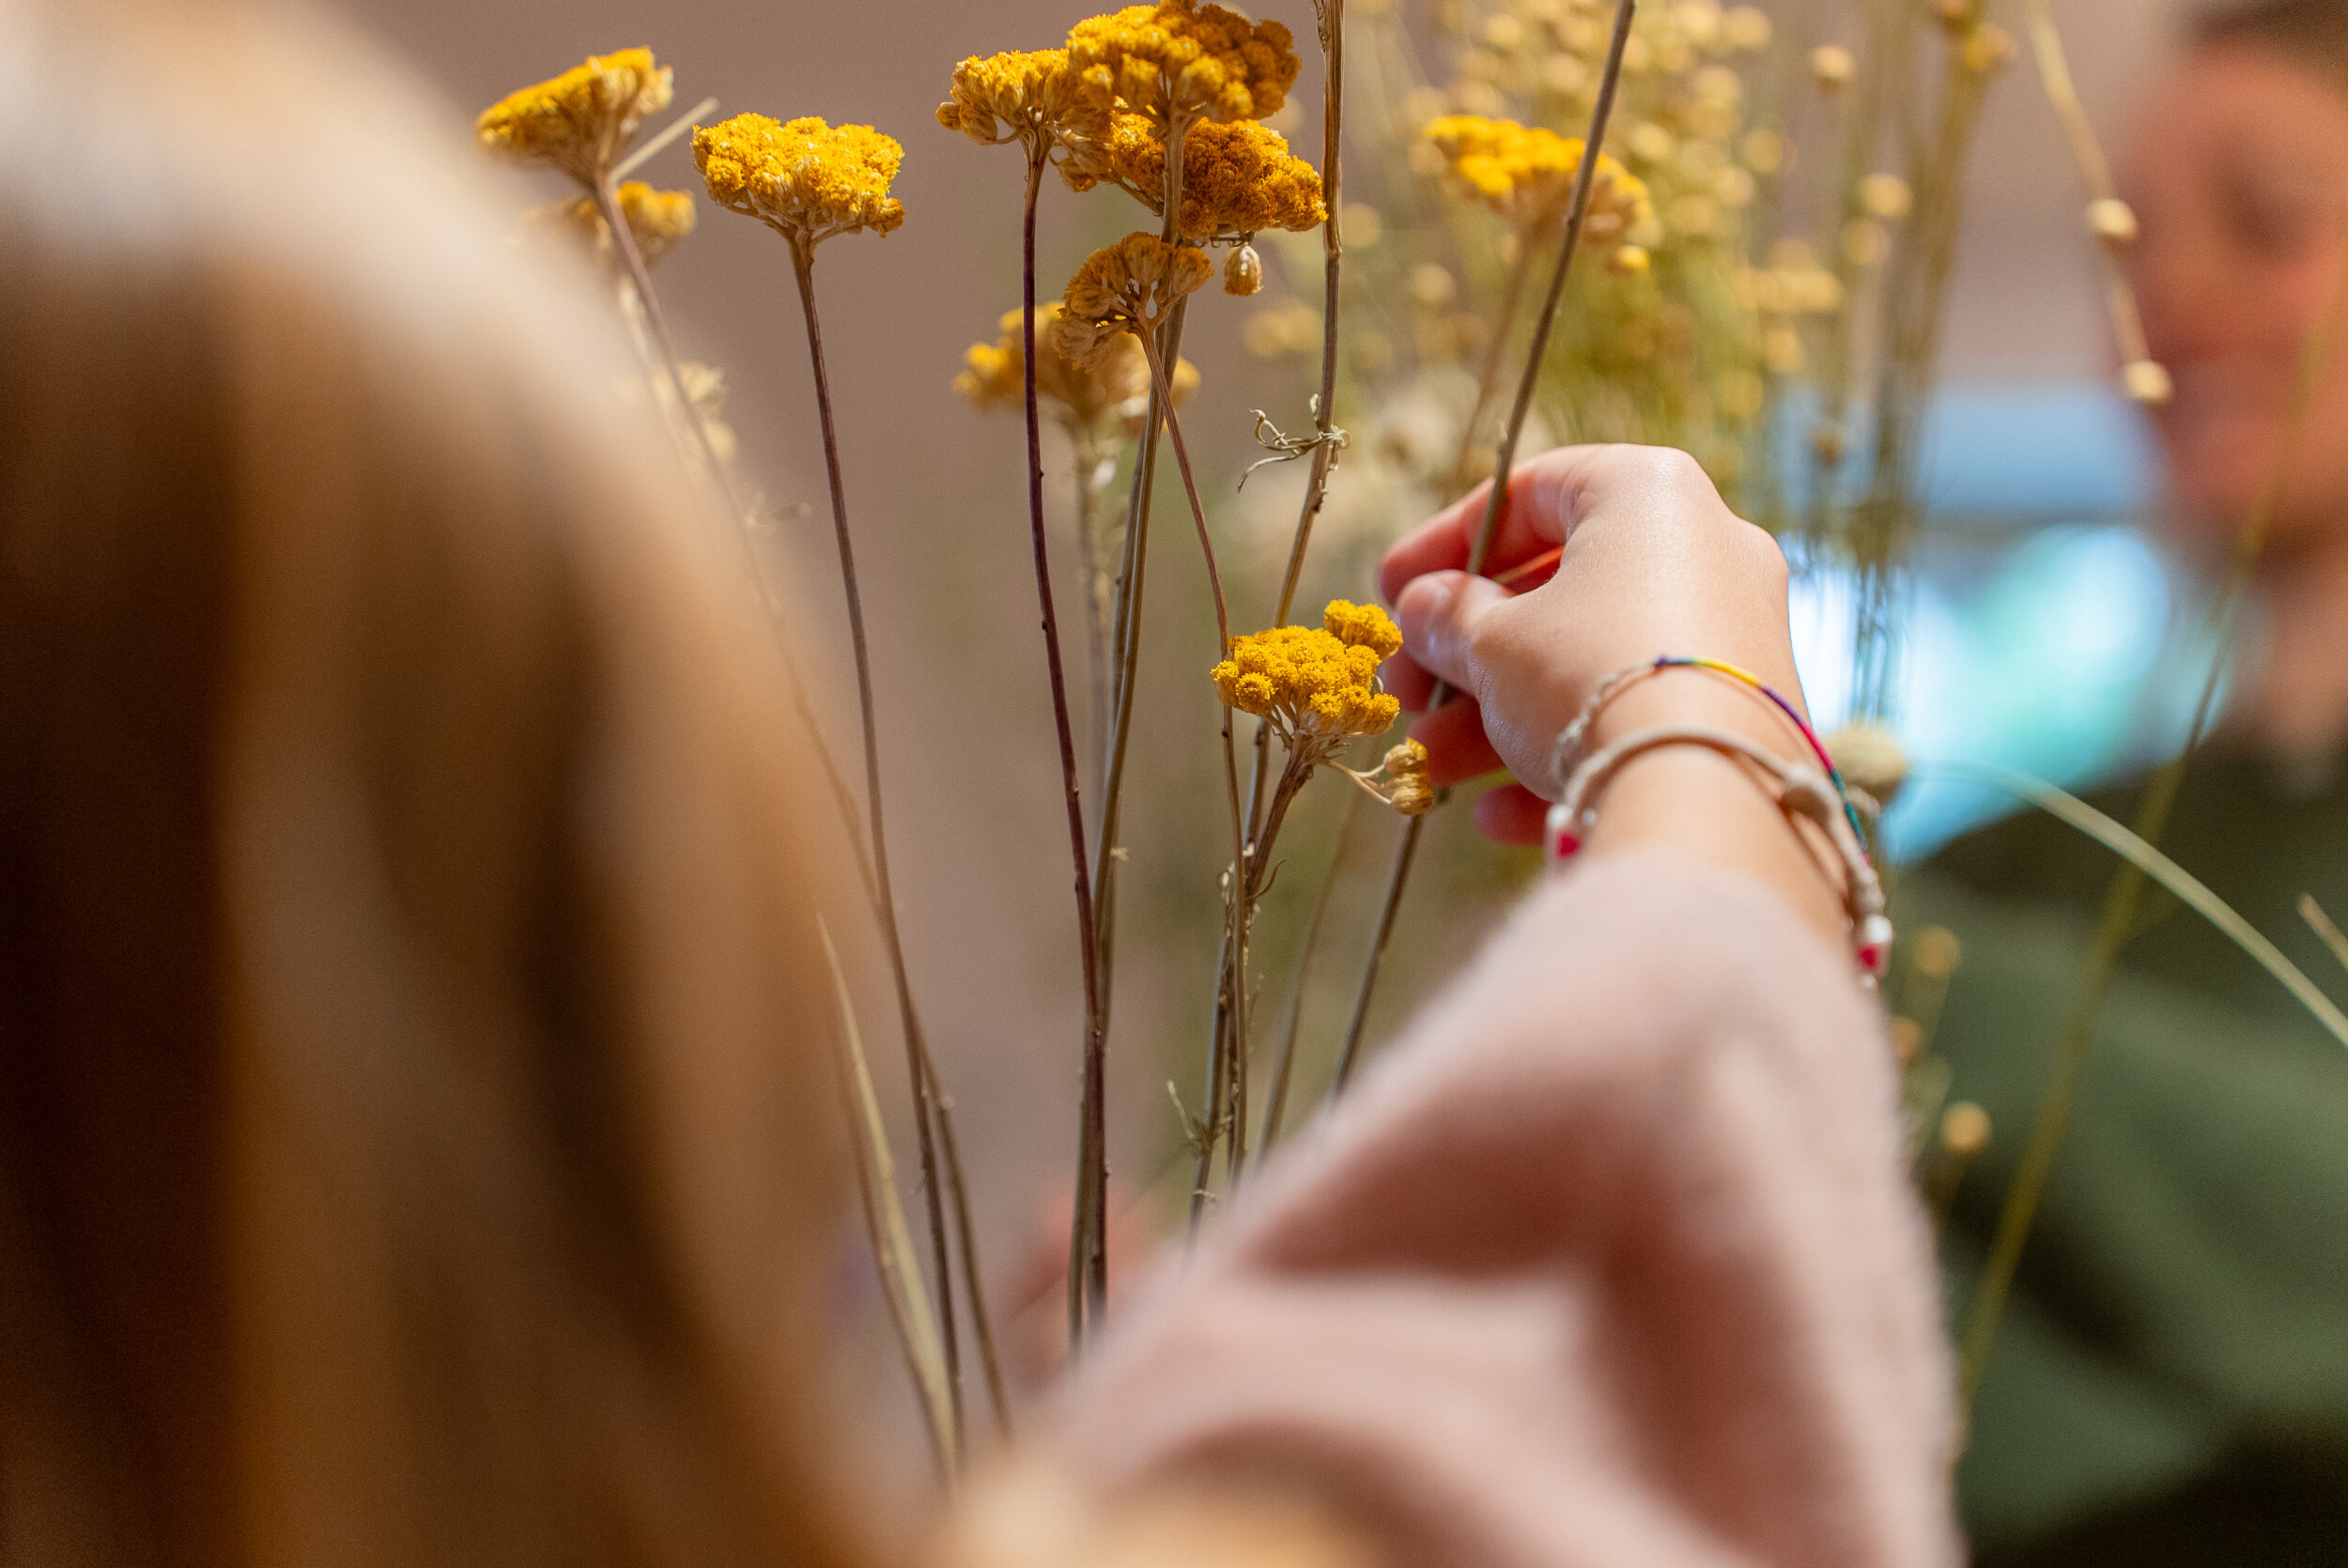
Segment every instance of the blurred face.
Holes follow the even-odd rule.
[[[2274,51],[2229,43],[2196,51],[2178,61],[2139,115],[2125,153],[2121,181],[2142,229],[2128,256],[2153,357],[2174,377],[2174,397],[2156,415],[2188,526],[2211,540],[2232,534],[2249,512],[2278,455],[2309,331],[2329,304],[2348,201],[2348,92]],[[2322,381],[2270,538],[2275,550],[2287,553],[2348,534],[2348,356],[2336,351]]]

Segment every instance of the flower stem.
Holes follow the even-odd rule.
[[[1495,387],[1499,363],[1517,314],[1535,256],[1537,229],[1529,228],[1518,231],[1519,252],[1510,267],[1498,318],[1483,357],[1470,414],[1462,428],[1450,487],[1453,494],[1463,494],[1469,486],[1469,469],[1475,449],[1476,435]]]
[[[1316,10],[1324,59],[1322,193],[1326,214],[1321,227],[1324,260],[1324,311],[1320,384],[1314,406],[1316,440],[1273,624],[1288,623],[1312,530],[1326,500],[1328,477],[1336,457],[1334,400],[1339,365],[1339,316],[1342,245],[1340,222],[1342,165],[1344,0],[1317,0]],[[1246,812],[1251,843],[1261,837],[1258,827],[1264,804],[1263,791],[1268,773],[1269,729],[1260,723],[1256,727]]]
[[[1339,311],[1342,242],[1340,224],[1344,0],[1321,0],[1318,7],[1325,64],[1322,166],[1323,201],[1328,212],[1321,226],[1324,256],[1324,304],[1321,363],[1315,419],[1318,442],[1311,456],[1309,477],[1285,572],[1274,625],[1285,624],[1291,608],[1313,526],[1325,502],[1329,470],[1334,460],[1334,398],[1339,362]]]
[[[936,1273],[940,1321],[958,1438],[964,1428],[962,1388],[946,1225],[935,1144],[932,1077],[915,1012],[895,910],[888,853],[869,648],[845,503],[844,490],[827,370],[813,287],[811,245],[793,243],[794,272],[801,299],[817,399],[833,518],[856,669],[863,745],[874,894],[888,951],[904,1032],[934,1268]]]
[[[1101,770],[1100,782],[1104,784],[1109,729],[1110,679],[1109,627],[1112,612],[1112,588],[1104,561],[1104,543],[1098,535],[1099,488],[1093,478],[1104,457],[1098,438],[1072,421],[1068,427],[1076,472],[1074,517],[1080,573],[1084,584],[1091,721],[1090,736]]]
[[[1331,858],[1315,897],[1303,937],[1290,992],[1279,1052],[1274,1063],[1262,1126],[1258,1141],[1259,1147],[1268,1149],[1278,1137],[1284,1116],[1311,968],[1324,919],[1346,858],[1346,852],[1361,810],[1364,797],[1359,792],[1351,792],[1341,819]]]
[[[933,1087],[973,1328],[982,1352],[997,1429],[1008,1437],[1011,1431],[1010,1409],[982,1288],[965,1176],[953,1130],[950,1102],[942,1090],[917,1010],[912,1010],[901,949],[891,947],[902,1001],[906,1007],[907,1042]],[[871,860],[862,844],[859,813],[826,742],[786,640],[779,638],[777,652],[780,672],[851,842],[863,887],[878,919],[882,908]],[[744,508],[719,468],[699,409],[682,395],[682,382],[674,377],[676,361],[662,327],[659,336],[679,397],[683,420],[693,427],[715,483],[719,486],[745,551],[747,571],[771,610],[776,607],[750,538],[755,518]],[[627,260],[631,283],[649,322],[660,323],[659,305],[631,236],[622,254]],[[706,111],[706,103],[679,122],[681,127]],[[607,224],[612,221],[612,208],[605,208]]]
[[[1963,208],[1963,170],[1987,86],[1988,72],[1966,69],[1953,58],[1929,161],[1914,172],[1916,224],[1902,246],[1888,282],[1884,310],[1887,346],[1874,403],[1875,452],[1867,497],[1852,520],[1851,543],[1860,571],[1859,614],[1854,641],[1854,717],[1879,721],[1890,715],[1897,686],[1896,613],[1900,571],[1920,506],[1915,478],[1922,443],[1924,406],[1939,350]]]
[[[1023,219],[1023,349],[1028,495],[1034,568],[1061,771],[1072,855],[1085,1011],[1080,1176],[1092,1212],[1105,1213],[1105,1037],[1100,1001],[1097,934],[1076,759],[1052,583],[1044,516],[1036,359],[1035,272],[1037,206],[1045,161],[1041,144],[1029,160]],[[1085,1260],[1089,1311],[1096,1313],[1105,1309],[1106,1282],[1104,1247]]]
[[[675,396],[683,421],[691,429],[711,479],[734,517],[741,517],[744,512],[705,423],[687,392],[682,371],[682,363],[648,275],[648,269],[618,203],[614,180],[609,175],[595,181],[593,197],[641,306]]]
[[[2003,1204],[1991,1254],[1968,1312],[1962,1344],[1960,1396],[1969,1410],[1980,1389],[2035,1210],[2062,1145],[2105,997],[2116,970],[2119,951],[2132,931],[2147,879],[2142,868],[2130,859],[2116,872],[2106,900],[2090,961],[2061,1038],[2054,1071],[2039,1103],[2030,1137]],[[2305,342],[2294,400],[2273,459],[2240,534],[2223,590],[2210,615],[2214,654],[2186,742],[2148,785],[2133,828],[2138,838],[2156,847],[2191,758],[2207,730],[2232,647],[2237,618],[2297,453],[2348,303],[2348,235],[2337,248],[2331,299]]]
[[[1165,408],[1165,423],[1177,457],[1178,468],[1201,546],[1218,624],[1218,658],[1227,654],[1232,641],[1228,605],[1213,547],[1173,403],[1166,371],[1149,333],[1136,333]]]
[[[1466,566],[1471,575],[1480,574],[1506,509],[1514,454],[1535,396],[1551,333],[1581,238],[1620,76],[1637,0],[1618,0],[1607,59],[1572,193],[1562,243],[1535,329],[1509,420],[1498,453],[1483,517]],[[1427,818],[1413,816],[1400,841],[1331,1089],[1333,1097],[1343,1089],[1355,1060],[1385,952]],[[1443,705],[1452,694],[1448,684],[1438,680],[1429,698],[1429,712]]]
[[[1230,709],[1224,708],[1222,739],[1233,846],[1227,956],[1218,977],[1219,1017],[1228,1018],[1229,1034],[1243,1048],[1245,1038],[1245,946],[1248,867],[1247,821],[1240,799]],[[1161,358],[1149,334],[1137,333],[1165,414],[1166,423],[1201,547],[1218,623],[1218,658],[1228,653],[1232,642],[1228,605],[1212,540]],[[1201,1176],[1192,1199],[1192,1224],[1195,1229],[1203,1204],[1204,1174],[1216,1141],[1220,1105],[1215,1100],[1224,1079],[1217,1076],[1212,1088],[1199,1160]],[[1226,1029],[1216,1028],[1210,1066],[1230,1070],[1222,1047]]]

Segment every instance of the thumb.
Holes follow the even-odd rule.
[[[1442,571],[1417,576],[1405,587],[1395,604],[1396,619],[1410,656],[1424,669],[1456,688],[1475,695],[1476,689],[1472,677],[1472,651],[1477,627],[1485,616],[1510,599],[1507,590],[1487,578],[1458,571]]]

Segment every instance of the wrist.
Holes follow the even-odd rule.
[[[1596,684],[1576,720],[1559,736],[1553,760],[1560,803],[1552,812],[1551,852],[1562,859],[1661,845],[1770,884],[1820,933],[1851,943],[1870,972],[1878,966],[1890,929],[1881,917],[1881,891],[1865,854],[1862,837],[1812,731],[1793,702],[1740,667],[1667,657],[1632,666]]]

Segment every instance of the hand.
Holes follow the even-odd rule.
[[[1405,651],[1389,663],[1385,680],[1407,708],[1423,709],[1438,676],[1460,695],[1413,727],[1437,783],[1451,783],[1505,767],[1520,781],[1490,792],[1477,803],[1476,821],[1487,836],[1509,844],[1538,842],[1553,743],[1599,682],[1621,668],[1668,653],[1716,657],[1743,666],[1800,705],[1786,612],[1786,563],[1772,537],[1733,515],[1695,460],[1673,449],[1591,445],[1550,451],[1519,469],[1484,570],[1497,574],[1563,546],[1554,576],[1522,594],[1463,570],[1484,515],[1487,484],[1397,542],[1384,560],[1380,582],[1405,637]],[[1611,706],[1598,741],[1633,722],[1723,722],[1784,750],[1790,733],[1753,697],[1692,670],[1640,683]]]

